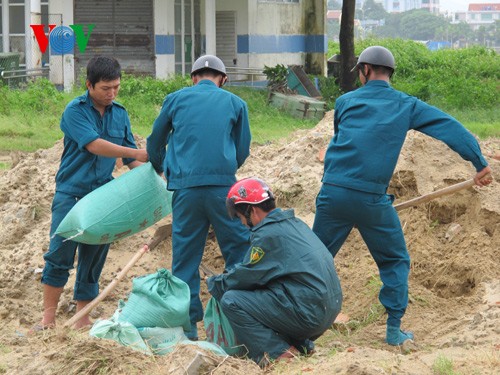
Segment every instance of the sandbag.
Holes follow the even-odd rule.
[[[120,314],[123,307],[123,301],[119,301],[119,307],[115,312],[112,318],[108,320],[100,319],[96,320],[91,329],[89,335],[94,337],[113,340],[124,346],[126,346],[149,355],[153,354],[150,348],[143,339],[136,327],[127,322],[118,322],[118,317]]]
[[[212,296],[207,305],[203,318],[207,339],[206,341],[217,344],[219,346],[229,355],[243,355],[243,346],[239,345],[233,330],[228,319],[223,312],[218,301]]]
[[[172,209],[172,192],[166,190],[166,183],[155,171],[152,165],[148,162],[125,173],[113,180],[88,194],[80,200],[76,204],[65,217],[56,230],[55,234],[79,242],[89,244],[106,244],[129,236],[145,229],[171,213]]]
[[[217,355],[226,357],[227,353],[219,346],[213,343],[210,343],[206,341],[190,341],[185,335],[182,327],[167,328],[153,327],[154,328],[146,327],[138,328],[139,333],[144,341],[155,355],[166,355],[172,353],[178,346],[185,345],[193,345],[203,349],[208,350]]]
[[[182,326],[187,331],[191,328],[189,316],[190,296],[189,286],[180,279],[172,275],[170,271],[166,269],[159,269],[157,273],[135,278],[132,284],[132,290],[127,301],[118,317],[118,321],[126,321],[137,327],[161,327],[165,328]]]

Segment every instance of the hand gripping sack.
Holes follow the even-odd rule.
[[[131,292],[127,301],[118,317],[118,321],[130,323],[136,327],[161,327],[166,328],[182,326],[186,331],[191,328],[189,316],[190,298],[190,293],[189,286],[184,282],[178,278],[172,275],[170,271],[166,269],[159,269],[157,273],[135,278],[134,278]]]
[[[166,183],[155,171],[150,162],[146,163],[120,176],[88,194],[77,202],[61,222],[55,233],[68,239],[87,244],[106,244],[124,238],[145,229],[171,213],[172,193],[166,190]]]
[[[218,301],[212,296],[207,305],[203,319],[207,337],[206,341],[214,343],[218,345],[229,355],[242,355],[243,347],[237,343],[236,337],[228,319],[223,312]]]

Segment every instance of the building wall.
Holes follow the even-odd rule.
[[[174,50],[175,46],[174,42],[175,38],[174,5],[174,1],[154,0],[154,26],[155,42],[156,64],[156,78],[166,78],[175,72],[175,59]]]
[[[297,3],[255,0],[216,0],[216,12],[231,11],[235,12],[236,22],[236,67],[262,68],[266,66],[299,64],[304,66],[309,73],[326,74],[326,57],[327,46],[326,29],[326,0],[301,0]],[[175,0],[153,0],[154,13],[154,33],[155,75],[159,78],[166,78],[176,72],[175,50]],[[51,57],[60,60],[65,69],[57,72],[51,72],[51,79],[67,88],[71,87],[75,81],[75,68],[74,54]],[[73,4],[74,0],[49,0],[49,13],[62,13],[64,25],[74,24]],[[205,0],[201,0],[200,7],[201,46],[198,50],[205,54],[206,37]]]
[[[50,80],[55,84],[63,87],[66,91],[71,90],[75,83],[75,66],[74,53],[60,55],[50,55]],[[62,23],[67,26],[74,24],[73,11],[73,0],[49,0],[49,14],[58,14],[62,15]]]
[[[248,23],[248,33],[243,35],[238,34],[238,54],[248,55],[248,63],[250,67],[274,66],[278,64],[288,65],[293,64],[305,65],[307,71],[322,74],[326,71],[325,53],[327,49],[326,30],[326,2],[318,0],[304,0],[298,3],[279,3],[263,2],[256,0],[249,0]]]
[[[490,5],[490,7],[484,7],[484,9],[478,10],[471,10],[471,9],[467,12],[466,21],[471,27],[473,30],[477,30],[480,26],[484,26],[489,25],[500,19],[500,7],[496,3],[497,7],[491,6],[495,4],[484,4],[486,5]]]

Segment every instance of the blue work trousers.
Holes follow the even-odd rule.
[[[94,299],[99,294],[99,286],[98,281],[106,259],[109,247],[109,244],[101,245],[91,245],[79,243],[66,239],[58,235],[53,235],[60,223],[66,215],[77,202],[79,199],[71,195],[60,192],[56,192],[52,204],[52,220],[50,232],[51,239],[48,252],[44,254],[45,265],[43,270],[41,282],[54,287],[64,287],[68,280],[69,276],[69,271],[74,268],[75,255],[78,247],[78,257],[76,279],[74,289],[74,299],[78,301],[86,301]]]
[[[388,312],[387,324],[393,326],[399,326],[408,304],[408,280],[410,265],[410,260],[399,218],[392,204],[393,196],[386,194],[375,194],[349,189],[334,185],[323,184],[316,200],[316,213],[313,226],[313,230],[327,247],[334,257],[355,225],[358,229],[378,267],[381,280],[383,284],[379,294],[379,300]]]
[[[319,309],[315,312],[315,316],[304,319],[305,311],[290,307],[290,301],[283,301],[277,298],[273,291],[266,289],[258,289],[253,291],[239,290],[230,290],[224,293],[220,301],[222,309],[229,320],[239,344],[246,346],[248,357],[259,363],[265,352],[274,360],[293,345],[298,348],[306,346],[305,339],[313,341],[323,334],[331,325],[340,311],[342,298],[341,290],[338,293],[337,304],[331,308]]]
[[[249,246],[250,231],[237,219],[231,219],[227,212],[225,202],[230,186],[202,186],[174,191],[172,202],[172,249],[173,253],[172,268],[173,275],[178,277],[189,285],[191,295],[190,318],[192,326],[203,319],[203,308],[199,297],[200,285],[199,268],[204,251],[210,225],[212,225],[225,262],[225,268],[228,269],[241,262]]]

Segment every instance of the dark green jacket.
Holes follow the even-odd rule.
[[[275,295],[277,304],[291,307],[301,312],[302,318],[310,322],[316,320],[318,308],[325,311],[327,316],[329,311],[338,311],[342,299],[339,280],[335,270],[332,256],[321,241],[303,221],[295,217],[293,210],[282,211],[279,207],[271,212],[268,216],[252,229],[251,245],[242,262],[228,272],[211,278],[207,282],[210,293],[219,300],[227,290],[247,290],[266,289]]]

